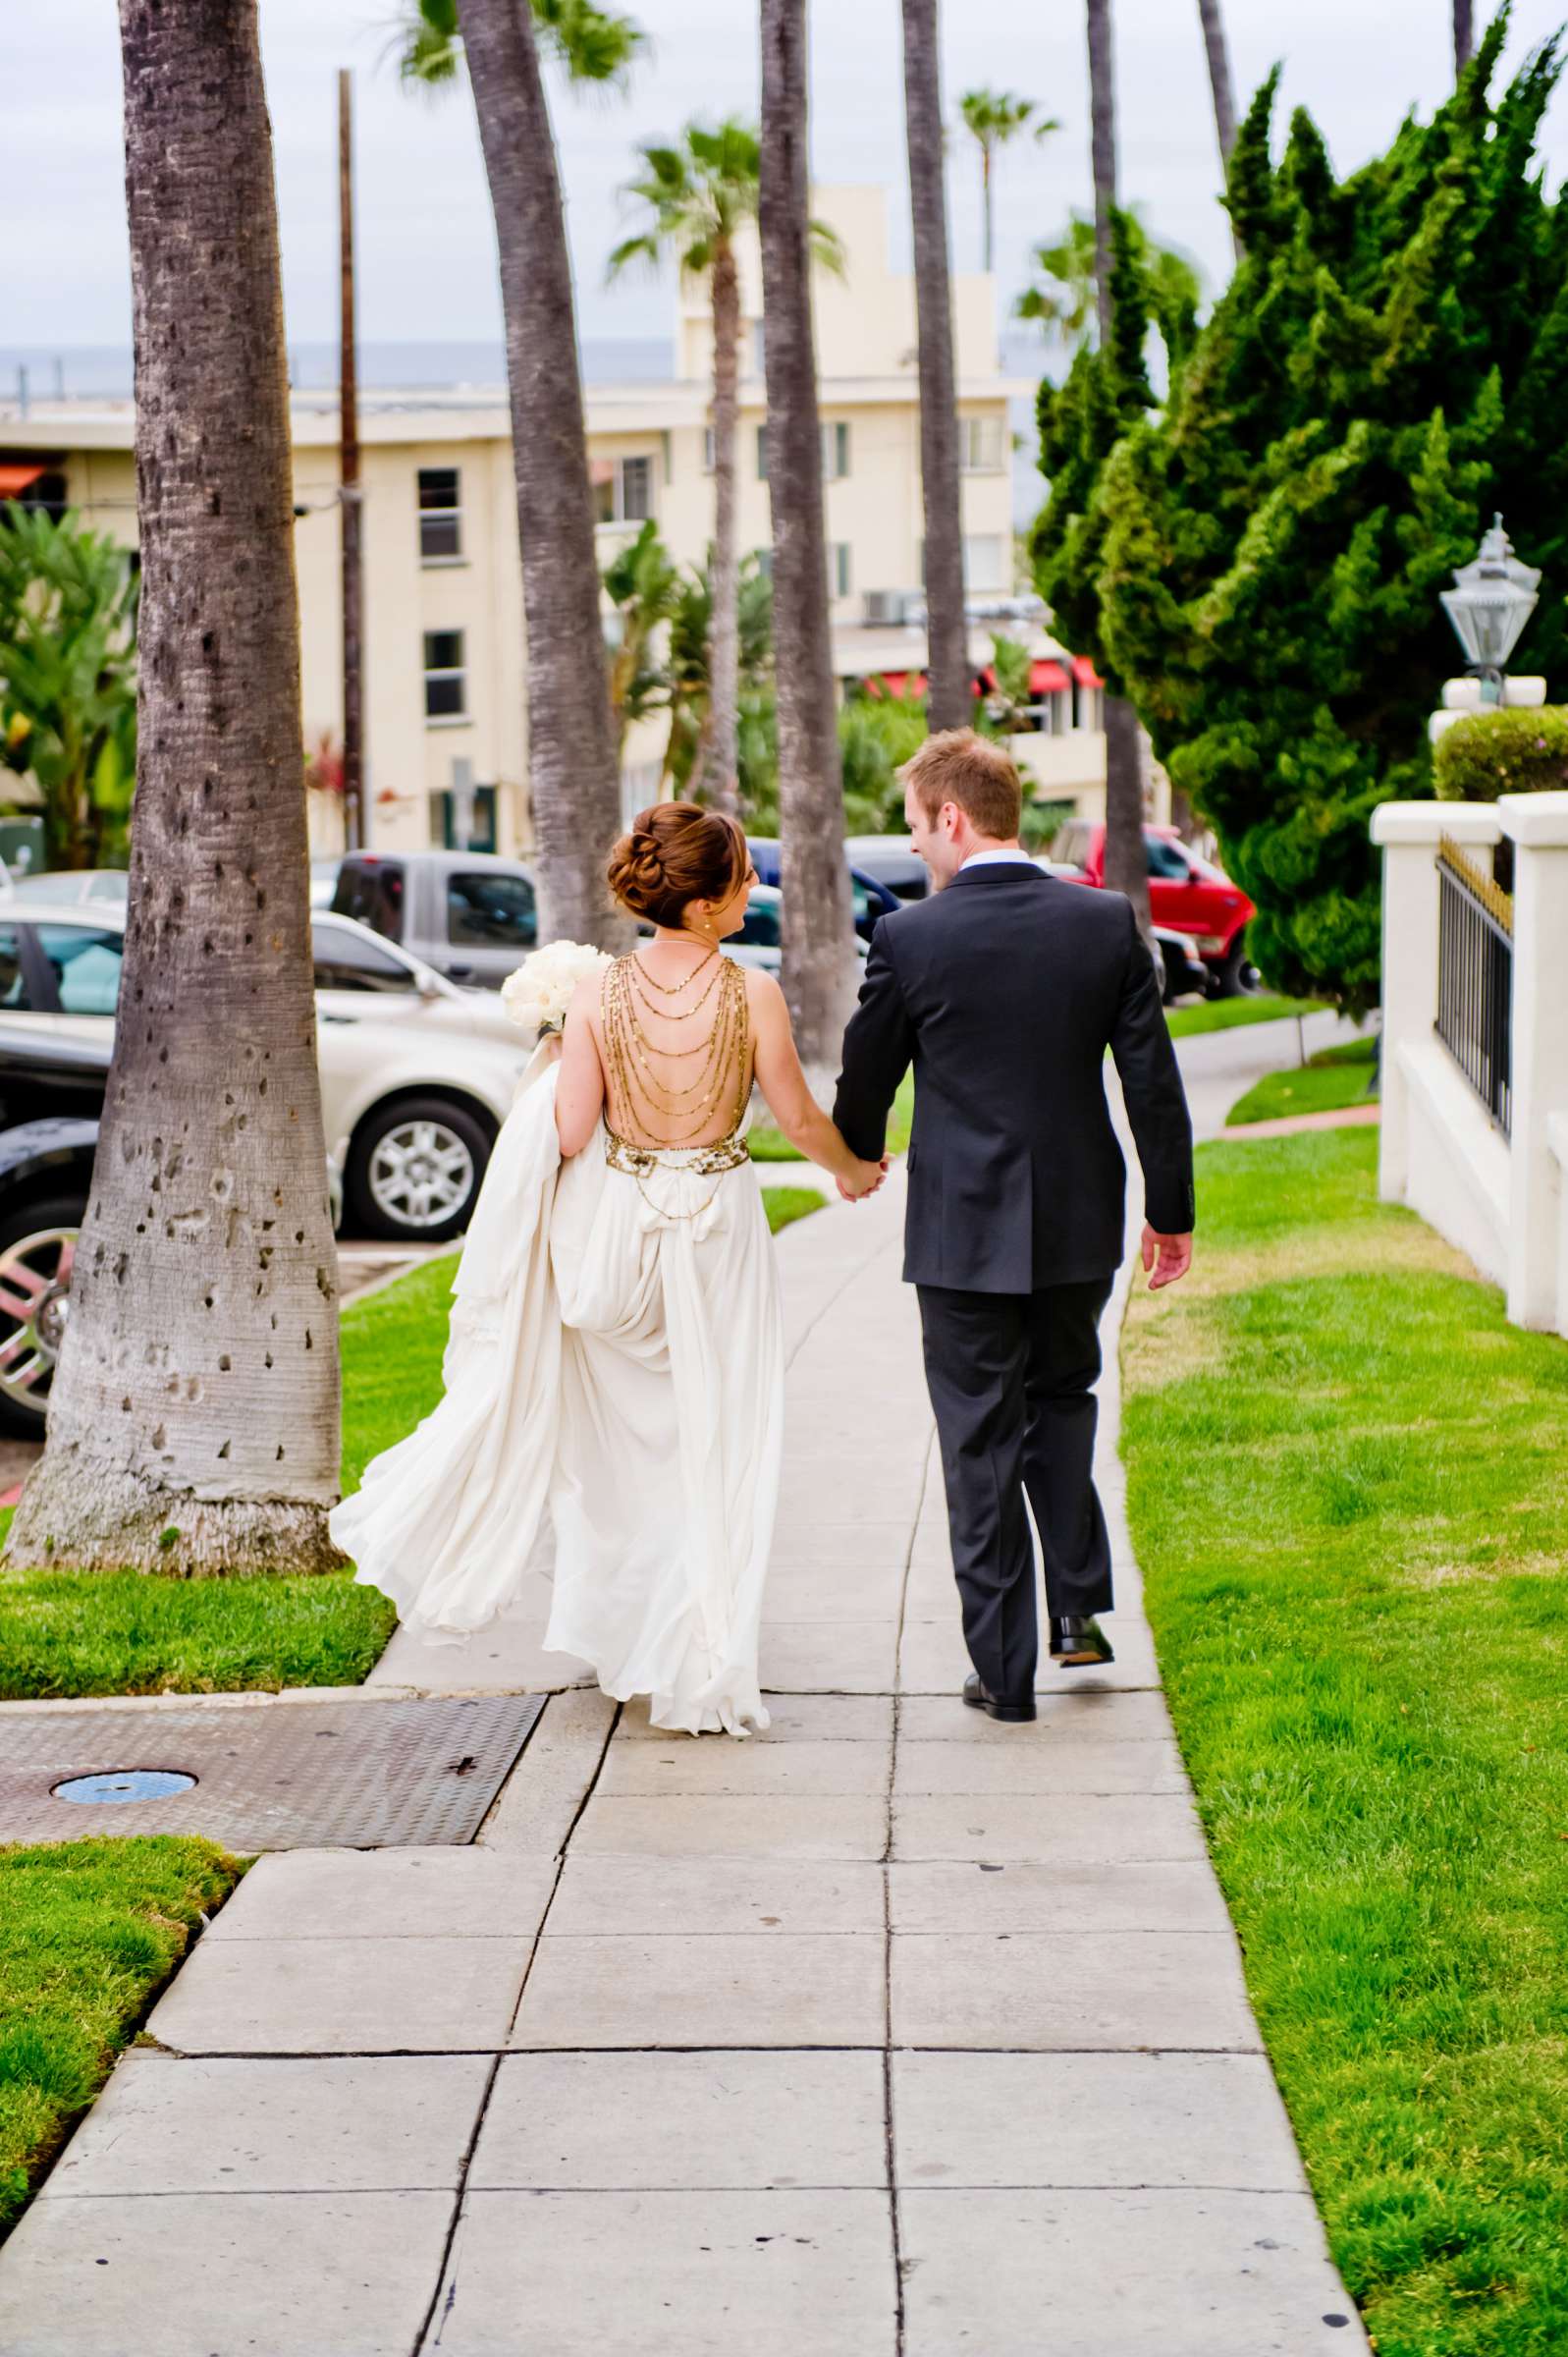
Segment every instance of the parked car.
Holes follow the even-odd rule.
[[[463,992],[350,920],[330,915],[315,918],[319,1069],[328,1160],[342,1178],[349,1215],[359,1230],[398,1240],[442,1241],[462,1231],[532,1044],[488,993]],[[106,1047],[112,1036],[122,963],[124,909],[0,902],[0,1019],[39,1042],[76,1040]]]
[[[88,1200],[113,1040],[59,1037],[30,1028],[26,1019],[0,1021],[0,1428],[27,1438],[42,1437],[50,1387],[69,1310],[69,1288],[77,1241]],[[334,1226],[342,1219],[342,1181],[328,1165]]]
[[[436,850],[394,854],[365,851],[346,855],[340,865],[331,910],[355,918],[455,981],[498,989],[537,941],[536,896],[531,870],[515,860],[479,852]]]
[[[852,836],[846,839],[846,850],[854,871],[870,877],[902,903],[921,901],[930,893],[930,871],[915,852],[907,836],[887,835],[883,836]]]
[[[862,940],[868,941],[878,919],[884,914],[895,911],[900,904],[895,895],[873,876],[851,864],[851,897],[856,933]],[[777,889],[781,884],[781,847],[776,839],[747,839],[760,886]]]
[[[740,933],[728,938],[723,946],[726,954],[740,963],[778,975],[782,964],[782,891],[776,886],[761,884],[753,888]],[[864,960],[868,946],[865,936],[857,935],[855,945],[858,958]]]
[[[1147,826],[1143,829],[1149,877],[1151,913],[1156,924],[1189,937],[1207,968],[1209,996],[1234,996],[1257,988],[1257,973],[1246,957],[1245,930],[1256,910],[1250,900],[1219,868],[1187,847],[1173,828]],[[1076,818],[1065,823],[1052,843],[1053,867],[1076,870],[1078,881],[1100,888],[1104,885],[1105,824]]]
[[[31,873],[12,879],[0,896],[0,900],[47,901],[55,904],[80,902],[93,904],[104,902],[124,904],[129,891],[129,872],[124,869],[84,869]]]

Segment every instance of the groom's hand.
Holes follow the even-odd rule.
[[[1184,1276],[1192,1263],[1193,1233],[1177,1234],[1162,1233],[1146,1223],[1143,1230],[1141,1251],[1143,1269],[1150,1274],[1148,1290],[1160,1289]]]
[[[885,1180],[889,1167],[889,1158],[885,1155],[879,1163],[862,1162],[854,1178],[846,1181],[842,1177],[837,1179],[838,1190],[844,1201],[853,1202],[865,1198],[878,1189]]]

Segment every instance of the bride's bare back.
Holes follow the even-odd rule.
[[[589,1016],[605,1076],[607,1127],[627,1142],[652,1148],[698,1147],[726,1140],[738,1129],[751,1092],[755,1050],[745,970],[715,949],[691,967],[682,954],[666,960],[657,942],[648,958],[635,952],[617,960],[605,971],[598,1004]]]

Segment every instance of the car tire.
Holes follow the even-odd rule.
[[[49,1266],[48,1239],[77,1236],[86,1213],[86,1196],[64,1195],[31,1200],[0,1216],[0,1299],[10,1295],[14,1287],[7,1282],[8,1269],[26,1252],[25,1266],[36,1276],[46,1274]],[[0,1431],[14,1437],[40,1441],[44,1438],[48,1392],[58,1341],[58,1320],[49,1315],[49,1296],[43,1297],[41,1342],[48,1358],[48,1373],[23,1388],[17,1378],[31,1352],[24,1355],[16,1372],[8,1365],[0,1385]],[[10,1339],[21,1322],[8,1313],[0,1312],[0,1343]],[[27,1250],[29,1238],[39,1239],[43,1249]]]
[[[1262,985],[1257,967],[1247,959],[1244,933],[1236,938],[1224,959],[1212,970],[1214,977],[1213,995],[1218,998],[1232,998],[1245,995],[1256,995]]]
[[[350,1229],[380,1238],[412,1243],[444,1242],[464,1232],[493,1148],[493,1133],[479,1114],[465,1103],[436,1093],[395,1099],[370,1111],[356,1129],[348,1159],[346,1188]]]

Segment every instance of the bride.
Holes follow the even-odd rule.
[[[653,937],[628,956],[599,962],[573,993],[562,1035],[542,1040],[493,1153],[458,1270],[441,1402],[415,1431],[368,1466],[360,1489],[332,1511],[330,1530],[364,1581],[392,1596],[404,1623],[447,1643],[465,1637],[514,1601],[547,1511],[556,1537],[553,1599],[543,1645],[588,1662],[609,1695],[647,1694],[654,1726],[694,1732],[767,1727],[757,1670],[760,1613],[780,1477],[784,1369],[780,1297],[773,1243],[745,1138],[754,1082],[785,1136],[856,1197],[875,1191],[887,1166],[858,1159],[808,1092],[779,984],[722,955],[720,943],[740,928],[755,876],[739,823],[688,804],[648,808],[611,854],[609,888],[624,908],[654,925]]]

